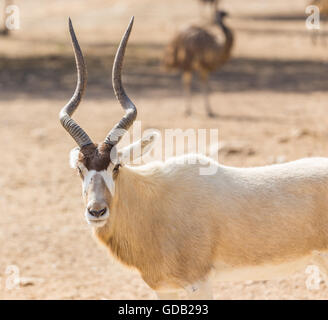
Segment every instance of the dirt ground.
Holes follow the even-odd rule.
[[[113,56],[119,40],[131,16],[135,15],[135,25],[127,51],[124,75],[127,91],[138,107],[138,119],[142,121],[142,129],[191,128],[219,128],[220,141],[228,147],[220,155],[220,162],[227,165],[246,166],[262,165],[309,156],[328,156],[328,52],[323,43],[313,47],[305,22],[304,11],[308,1],[222,0],[222,7],[230,13],[227,23],[235,31],[236,41],[231,61],[211,78],[213,108],[219,116],[213,120],[206,117],[199,85],[194,82],[193,116],[184,118],[184,102],[178,74],[166,74],[159,65],[164,46],[179,28],[187,24],[205,21],[209,11],[201,10],[196,0],[70,0],[22,0],[15,3],[20,7],[21,27],[8,38],[0,37],[0,143],[2,151],[0,161],[0,299],[147,299],[156,297],[136,272],[124,268],[110,258],[108,253],[94,241],[83,215],[80,180],[68,163],[69,150],[76,146],[59,124],[58,112],[71,96],[75,86],[75,67],[67,27],[67,17],[71,17],[86,58],[89,74],[87,93],[75,118],[96,141],[101,141],[122,113],[112,91],[110,77]],[[214,284],[215,299],[327,299],[328,289],[323,280],[317,290],[308,290],[306,286],[307,274],[303,272],[288,278],[272,281],[254,281]],[[11,285],[17,271],[21,280],[19,285]],[[235,144],[242,146],[236,151],[230,151]],[[325,23],[321,31],[325,36]]]

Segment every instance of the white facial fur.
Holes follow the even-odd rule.
[[[82,185],[84,198],[85,197],[89,188],[89,185],[96,174],[101,175],[104,181],[107,188],[110,192],[112,196],[114,196],[115,190],[115,185],[112,176],[111,172],[108,172],[104,170],[102,171],[91,170],[89,171],[85,169],[86,171]],[[106,213],[100,217],[96,217],[92,215],[91,215],[87,208],[85,211],[85,217],[87,221],[88,224],[92,226],[97,228],[99,227],[103,227],[106,223],[110,213],[108,208],[110,207],[106,206]]]
[[[107,171],[105,170],[101,171],[91,170],[90,171],[81,163],[78,160],[80,150],[78,147],[71,150],[70,155],[70,166],[75,169],[79,168],[82,173],[84,178],[82,184],[82,188],[83,196],[85,197],[92,179],[96,174],[100,174],[104,181],[107,188],[113,197],[115,193],[115,184],[112,175],[111,171]],[[85,213],[85,217],[88,223],[89,224],[95,227],[101,227],[105,225],[107,220],[109,216],[109,209],[108,207],[106,213],[99,218],[92,216],[86,208]]]
[[[82,184],[83,190],[83,194],[85,194],[87,192],[89,185],[92,180],[93,176],[96,174],[100,174],[102,177],[106,185],[112,196],[114,196],[115,190],[115,184],[113,180],[112,174],[104,170],[103,171],[89,170],[91,171],[85,170],[88,172],[87,173],[84,177],[83,186]]]
[[[86,197],[90,184],[93,178],[96,174],[101,176],[103,179],[107,188],[113,197],[115,193],[115,185],[112,174],[113,165],[111,164],[108,171],[104,170],[102,171],[88,170],[79,160],[80,147],[76,147],[70,151],[70,165],[72,168],[81,170],[83,177],[83,181],[82,185],[83,191],[83,196]],[[118,151],[119,163],[122,165],[131,161],[131,156],[135,159],[138,158],[147,153],[151,150],[155,142],[159,136],[158,132],[153,132],[136,142]],[[106,222],[109,216],[109,208],[107,207],[107,212],[100,217],[92,216],[86,208],[85,215],[86,219],[89,224],[96,227],[101,227],[106,224]]]

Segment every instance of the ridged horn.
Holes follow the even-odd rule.
[[[68,103],[64,106],[60,112],[59,117],[60,121],[63,126],[76,142],[80,148],[89,144],[93,143],[89,137],[86,133],[71,117],[75,110],[76,110],[80,103],[85,90],[87,79],[87,72],[86,67],[81,49],[78,42],[72,25],[71,19],[69,17],[69,29],[71,37],[75,58],[77,70],[77,85],[74,93],[72,97]]]
[[[132,17],[129,24],[127,29],[121,41],[115,56],[114,63],[112,71],[112,83],[115,94],[117,99],[121,105],[125,112],[125,114],[122,118],[112,129],[107,136],[104,142],[112,146],[116,145],[121,139],[125,132],[128,130],[135,120],[137,115],[137,110],[135,106],[129,98],[125,92],[121,79],[121,75],[124,57],[125,51],[128,41],[131,30],[133,25],[134,17]]]

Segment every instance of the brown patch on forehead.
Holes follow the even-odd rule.
[[[79,161],[83,163],[85,167],[89,170],[94,170],[98,171],[107,170],[108,167],[110,163],[110,152],[112,147],[109,145],[104,143],[98,144],[100,145],[94,144],[88,145],[81,148],[79,156]]]

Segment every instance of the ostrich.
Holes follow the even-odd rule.
[[[224,18],[228,14],[223,11],[216,11],[216,18],[215,16],[216,25],[220,27],[224,34],[225,38],[225,42],[220,42],[215,35],[199,26],[190,26],[181,31],[175,36],[166,49],[163,61],[164,67],[168,70],[178,70],[182,72],[182,77],[186,98],[186,110],[185,112],[187,116],[192,113],[191,104],[191,85],[193,72],[198,73],[202,81],[202,87],[205,103],[206,110],[209,117],[215,116],[211,108],[209,100],[209,87],[208,80],[210,71],[211,73],[223,66],[229,60],[234,41],[233,32],[224,24]]]

